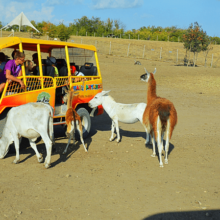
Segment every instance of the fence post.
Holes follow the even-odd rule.
[[[111,40],[110,42],[110,46],[109,51],[109,56],[111,53]]]
[[[94,33],[94,38],[95,36],[95,31]]]
[[[145,46],[144,44],[143,55],[143,59],[144,57],[145,50]]]
[[[213,60],[213,54],[212,55],[211,66],[212,68]]]
[[[130,38],[130,33],[129,35],[129,40]]]
[[[138,41],[139,39],[139,33],[138,35]]]
[[[162,48],[161,46],[160,55],[160,61],[162,57]]]
[[[82,43],[82,37],[81,39],[81,45]]]
[[[178,65],[178,48],[177,51],[177,58],[176,62]]]
[[[87,33],[86,31],[86,35],[87,37]]]
[[[130,44],[128,44],[127,57],[129,54],[129,50]]]

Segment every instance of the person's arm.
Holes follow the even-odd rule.
[[[25,86],[22,80],[15,77],[16,76],[11,75],[11,71],[7,69],[6,72],[6,77],[9,81],[10,80],[20,83],[22,90]]]

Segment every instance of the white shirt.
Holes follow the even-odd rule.
[[[76,71],[75,76],[83,76],[85,75],[81,72]]]

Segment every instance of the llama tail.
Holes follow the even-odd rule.
[[[169,105],[165,106],[167,105],[163,106],[159,106],[158,112],[160,119],[162,122],[166,122],[168,119],[170,115],[170,106]]]

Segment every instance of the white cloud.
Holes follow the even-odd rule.
[[[98,9],[115,8],[131,8],[138,7],[142,5],[143,5],[143,0],[104,0],[106,1],[100,0],[93,0],[93,4],[92,8],[94,9]]]

